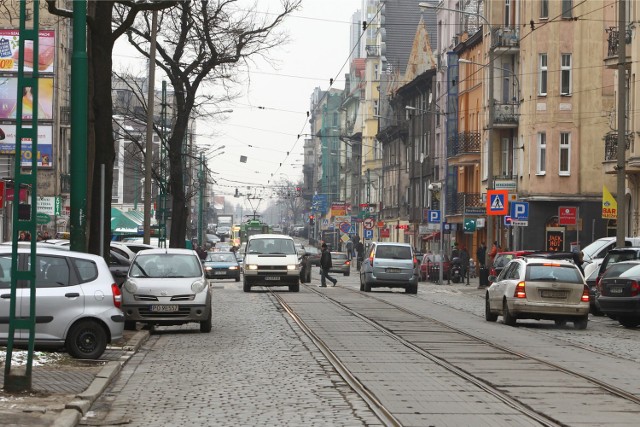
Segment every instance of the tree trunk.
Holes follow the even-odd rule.
[[[185,248],[186,231],[186,227],[188,216],[188,209],[184,186],[184,155],[187,151],[184,145],[185,138],[188,125],[188,116],[179,117],[174,127],[169,143],[170,192],[173,198],[172,205],[170,239],[170,247],[179,248]]]
[[[113,3],[105,1],[92,2],[95,6],[94,20],[88,43],[88,49],[90,57],[90,81],[89,87],[94,89],[90,96],[90,124],[89,129],[94,129],[94,133],[89,135],[89,140],[93,138],[94,144],[89,144],[90,150],[88,161],[88,222],[87,230],[88,252],[96,254],[100,253],[100,238],[101,226],[106,238],[103,247],[103,253],[108,256],[109,252],[109,242],[111,234],[111,210],[113,171],[115,152],[112,122],[112,56],[113,44],[111,27]],[[103,184],[101,177],[101,165],[104,165],[105,173],[104,189],[105,197],[105,203],[101,204],[101,195]],[[104,210],[104,223],[100,223],[100,214]]]

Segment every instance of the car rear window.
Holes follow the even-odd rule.
[[[210,253],[207,258],[206,261],[215,262],[236,262],[237,260],[233,253]]]
[[[334,259],[347,259],[347,255],[344,253],[331,253],[331,258]]]
[[[582,275],[576,267],[568,265],[542,264],[528,264],[527,268],[525,280],[536,281],[553,281],[573,283],[583,283]]]
[[[70,258],[72,262],[75,266],[79,276],[82,283],[94,280],[98,277],[98,270],[96,264],[92,261],[74,258]]]
[[[617,277],[636,277],[640,276],[640,265],[636,263],[617,263],[610,266],[604,273],[602,278]]]
[[[377,247],[375,254],[376,258],[397,259],[411,259],[412,257],[411,248],[404,246],[400,246],[382,245]]]
[[[637,251],[622,251],[620,252],[611,252],[606,256],[601,268],[603,272],[607,268],[612,264],[617,263],[624,261],[628,261],[637,259]]]

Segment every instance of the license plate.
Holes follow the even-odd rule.
[[[621,287],[611,287],[613,288],[609,288],[609,293],[614,294],[622,294],[623,292],[623,288]]]
[[[214,274],[217,275],[224,275],[227,273],[224,271],[215,271]]]
[[[385,272],[386,271],[388,273],[399,273],[401,270],[398,268],[386,268]]]
[[[544,298],[555,298],[559,299],[568,297],[567,296],[567,291],[562,291],[546,290],[542,290],[540,295]]]
[[[265,280],[270,281],[279,281],[281,279],[280,276],[267,276],[266,275]]]
[[[178,305],[151,305],[150,310],[152,312],[176,312],[180,309]]]

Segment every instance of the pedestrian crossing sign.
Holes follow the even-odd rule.
[[[508,215],[508,190],[487,190],[487,198],[486,215]]]

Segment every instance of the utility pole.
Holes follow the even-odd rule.
[[[155,66],[156,46],[157,24],[157,10],[152,11],[152,21],[151,36],[149,58],[148,83],[147,110],[146,142],[145,147],[145,158],[144,162],[145,166],[144,197],[144,209],[143,228],[144,230],[143,241],[146,245],[150,243],[151,228],[150,224],[151,222],[152,172],[153,140],[154,108],[155,100]]]
[[[494,97],[494,50],[492,43],[491,27],[488,21],[486,23],[489,29],[489,57],[488,63],[489,71],[488,94],[488,103],[489,113],[487,137],[487,191],[492,190],[494,185],[493,176],[493,134],[495,110]],[[487,214],[487,244],[491,245],[495,239],[494,233],[494,217]],[[487,251],[485,265],[489,266],[490,255],[490,251]]]
[[[204,201],[205,181],[206,183],[204,172],[204,154],[202,151],[200,154],[199,177],[199,198],[198,221],[198,230],[197,234],[199,247],[203,245],[203,221]]]
[[[626,4],[625,0],[619,0],[618,5],[618,65],[617,69],[618,73],[617,86],[618,97],[617,110],[618,128],[616,172],[617,178],[617,192],[616,196],[617,206],[616,247],[624,247],[626,234],[625,179],[626,145],[626,70],[625,62],[626,58],[626,16],[625,12]]]

